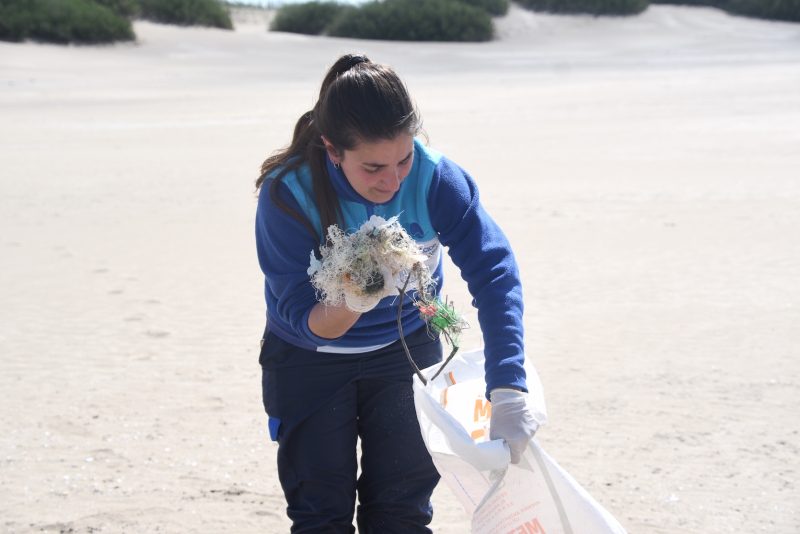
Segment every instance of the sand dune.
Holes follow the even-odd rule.
[[[517,252],[526,291],[527,350],[542,375],[551,418],[538,439],[557,460],[634,533],[715,533],[749,531],[792,534],[800,531],[798,487],[800,270],[800,26],[732,17],[716,10],[661,6],[633,18],[557,17],[514,10],[498,23],[499,40],[482,44],[386,43],[266,33],[257,18],[242,23],[236,32],[136,23],[137,43],[100,48],[0,43],[0,391],[0,532],[276,532],[289,530],[261,407],[257,348],[263,320],[262,283],[253,244],[253,179],[265,154],[284,144],[298,115],[310,107],[325,69],[339,53],[358,50],[401,71],[421,109],[430,142],[476,176],[485,205],[505,229]],[[436,494],[435,532],[456,534],[469,531],[458,505],[443,486]],[[481,342],[467,291],[451,267],[446,290],[473,325],[463,346]]]

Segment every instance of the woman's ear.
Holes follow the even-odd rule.
[[[341,156],[334,146],[325,136],[321,136],[324,145],[329,158],[335,164],[341,164]]]

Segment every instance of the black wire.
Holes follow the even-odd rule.
[[[400,292],[400,300],[398,305],[397,322],[401,342],[408,360],[423,385],[427,385],[428,381],[423,375],[421,371],[414,361],[405,340],[402,323],[402,311],[405,292],[410,281],[412,273],[410,272],[402,288],[397,288]],[[451,352],[436,372],[430,379],[431,382],[436,379],[441,373],[459,350],[459,348],[453,341],[447,333],[443,331],[442,333],[453,347]]]
[[[402,322],[402,315],[403,303],[405,296],[405,292],[411,278],[412,274],[410,271],[403,286],[400,290],[397,319],[398,329],[401,342],[408,360],[418,377],[424,385],[427,385],[428,381],[423,375],[421,371],[414,361],[407,345],[404,336]]]

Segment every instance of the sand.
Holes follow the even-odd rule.
[[[266,33],[259,17],[245,13],[236,32],[135,23],[139,42],[99,48],[0,43],[0,392],[0,532],[279,532],[289,530],[261,404],[257,353],[264,312],[253,234],[253,180],[265,155],[286,143],[295,119],[312,105],[325,68],[341,53],[358,50],[399,69],[424,116],[430,143],[469,170],[479,183],[484,204],[504,228],[517,253],[525,288],[527,356],[533,358],[544,382],[551,422],[538,433],[541,444],[633,533],[799,532],[800,354],[800,25],[734,18],[716,10],[659,6],[633,18],[556,17],[515,10],[498,22],[501,39],[485,44],[398,44]],[[468,533],[468,522],[444,485],[435,493],[435,532]],[[473,325],[462,344],[477,347],[481,338],[465,286],[451,266],[445,290]]]

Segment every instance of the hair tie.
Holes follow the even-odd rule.
[[[369,63],[371,62],[368,57],[362,54],[353,54],[345,56],[344,68],[339,73],[339,75],[343,74],[347,72],[356,66],[363,63]]]

